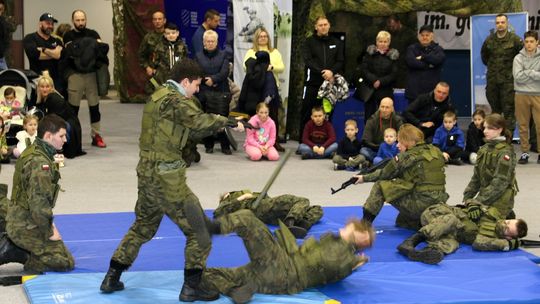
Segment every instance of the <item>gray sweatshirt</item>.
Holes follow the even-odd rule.
[[[532,95],[536,95],[540,96],[540,49],[537,49],[535,53],[532,56],[528,54],[524,47],[515,57],[513,63],[514,91],[519,94]]]

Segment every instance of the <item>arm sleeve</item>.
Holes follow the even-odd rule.
[[[48,162],[40,157],[34,157],[34,159],[26,163],[23,168],[22,177],[28,179],[27,187],[23,191],[27,192],[26,196],[31,200],[28,205],[29,205],[32,223],[35,223],[39,230],[45,233],[46,237],[50,237],[52,234],[51,226],[53,221],[52,204],[57,185],[53,183],[50,169],[46,170],[43,166],[48,165]]]
[[[498,157],[498,161],[495,169],[494,170],[495,174],[488,187],[480,188],[478,194],[476,198],[477,201],[485,205],[490,205],[500,197],[501,197],[506,190],[510,187],[513,181],[511,172],[513,169],[513,164],[515,164],[515,155],[512,151],[512,153],[501,152]],[[504,158],[507,156],[508,160]]]
[[[273,147],[276,141],[276,126],[274,121],[272,119],[268,132],[269,138],[267,143],[267,147]]]
[[[223,84],[227,79],[227,78],[229,71],[229,64],[226,58],[225,53],[223,53],[223,59],[219,72],[210,76],[210,77],[214,83]]]
[[[403,114],[404,118],[406,119],[406,121],[418,127],[420,126],[421,122],[416,116],[414,113],[415,113],[420,109],[421,105],[421,100],[418,98],[410,104],[406,109]]]
[[[34,39],[32,39],[32,34],[28,34],[23,40],[23,45],[25,53],[29,60],[38,60],[40,55],[40,53],[37,49],[37,45]]]
[[[397,61],[393,60],[392,59],[391,71],[387,74],[381,77],[379,77],[380,83],[381,81],[381,86],[386,87],[391,85],[395,80],[398,70],[398,65]]]
[[[465,189],[463,195],[463,201],[474,198],[478,192],[480,187],[479,172],[479,171],[476,165],[474,168],[473,175],[469,183]]]
[[[487,46],[487,45],[489,38],[489,36],[484,42],[481,49],[481,59],[483,63],[483,64],[487,66],[489,59],[489,50]]]
[[[326,124],[325,128],[328,135],[328,136],[327,140],[323,143],[324,148],[328,148],[331,145],[336,142],[336,137],[334,129],[331,123],[327,121],[324,123]]]
[[[406,58],[405,58],[408,68],[414,70],[424,70],[428,68],[428,66],[424,61],[416,59],[416,55],[414,51],[414,47],[415,45],[413,44],[407,48]]]
[[[270,54],[271,64],[273,67],[273,73],[277,74],[281,73],[285,70],[285,66],[280,53],[277,49],[274,49]]]
[[[143,40],[142,40],[138,50],[138,56],[141,67],[144,68],[151,66],[150,58],[151,50],[149,48],[148,38],[149,40],[149,34],[148,34],[144,36]]]
[[[336,40],[336,44],[337,52],[335,61],[334,65],[329,69],[335,74],[339,73],[343,71],[345,57],[344,52],[343,44],[338,40]]]
[[[507,240],[505,239],[491,238],[478,234],[472,246],[475,250],[484,251],[508,251],[509,249],[509,245]]]
[[[430,52],[426,54],[422,57],[422,61],[426,62],[426,63],[435,67],[437,67],[441,66],[444,62],[446,57],[443,48],[438,45],[435,45]]]
[[[312,148],[315,146],[315,143],[311,141],[310,137],[310,133],[311,133],[313,128],[313,124],[308,121],[305,126],[303,132],[302,138],[302,142]]]
[[[250,58],[256,59],[254,50],[253,49],[249,49],[246,53],[244,57],[243,64],[244,71],[247,71],[246,61]]]
[[[304,60],[305,64],[313,73],[317,73],[320,74],[322,70],[321,65],[320,67],[319,63],[315,61],[313,55],[314,49],[313,51],[312,46],[309,42],[309,39],[315,39],[313,38],[308,38],[304,46]]]

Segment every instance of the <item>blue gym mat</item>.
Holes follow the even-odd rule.
[[[396,209],[386,205],[375,221],[377,236],[374,248],[365,251],[371,261],[342,282],[326,286],[296,296],[257,296],[255,303],[321,303],[330,298],[349,303],[486,303],[515,301],[512,303],[540,303],[540,272],[535,262],[540,258],[520,250],[510,252],[475,252],[468,246],[462,246],[457,252],[446,257],[440,265],[433,266],[412,262],[397,253],[396,248],[399,243],[414,232],[395,227]],[[185,237],[169,219],[164,219],[154,239],[143,246],[135,263],[123,276],[128,289],[106,298],[98,292],[98,288],[112,254],[134,219],[134,213],[107,213],[103,214],[55,215],[55,223],[59,228],[64,240],[76,259],[76,269],[68,274],[48,274],[26,282],[25,287],[29,298],[34,303],[58,303],[56,298],[61,297],[67,303],[107,303],[108,299],[133,303],[142,303],[152,299],[157,302],[178,301],[178,293],[182,283]],[[240,238],[235,235],[214,237],[208,266],[236,267],[247,263],[249,259]],[[350,216],[362,216],[362,207],[326,207],[322,220],[310,230],[309,234],[316,237],[328,231],[337,231]],[[222,297],[219,303],[228,303],[229,299]]]

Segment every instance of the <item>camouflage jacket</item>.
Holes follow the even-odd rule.
[[[478,150],[477,164],[475,165],[473,175],[468,185],[464,191],[464,195],[463,202],[473,198],[478,202],[485,205],[491,205],[495,202],[509,189],[517,190],[517,184],[515,178],[516,157],[512,145],[506,143],[503,138],[488,141]]]
[[[60,178],[60,174],[57,166],[54,162],[55,148],[37,137],[33,144],[26,149],[16,163],[13,181],[13,187],[11,199],[9,203],[6,220],[7,224],[7,230],[11,231],[23,228],[28,230],[35,229],[42,233],[44,238],[48,238],[52,235],[53,211],[57,196],[60,189],[58,182]]]
[[[143,38],[140,44],[138,52],[139,61],[142,68],[145,68],[149,66],[153,68],[154,58],[154,51],[156,47],[160,42],[163,36],[163,33],[159,33],[154,31],[150,31]]]
[[[512,70],[514,57],[516,56],[523,47],[523,43],[520,37],[512,32],[508,32],[503,38],[498,38],[496,33],[490,34],[483,44],[481,50],[481,58],[483,62],[487,67],[487,82],[494,84],[509,83],[507,82],[513,83],[513,77]]]
[[[178,39],[176,42],[172,43],[167,40],[162,36],[158,44],[154,47],[152,58],[153,56],[154,61],[149,65],[153,68],[157,70],[155,77],[157,81],[161,84],[165,82],[168,78],[168,74],[176,62],[186,57],[187,55],[187,49],[185,45],[181,39]]]
[[[484,214],[480,219],[478,223],[478,233],[476,239],[472,245],[474,249],[482,251],[509,251],[509,242],[504,238],[505,221],[504,217],[499,212],[496,208],[488,208]]]

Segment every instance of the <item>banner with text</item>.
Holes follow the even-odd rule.
[[[282,106],[279,115],[280,121],[278,122],[280,126],[279,131],[279,136],[282,138],[286,138],[286,123],[288,103],[290,70],[291,54],[292,21],[292,1],[288,0],[277,0],[274,4],[274,22],[275,32],[274,37],[276,37],[274,46],[278,49],[282,56],[283,62],[285,66],[285,70],[279,75],[279,89],[282,100]]]
[[[450,50],[469,49],[470,45],[469,35],[470,29],[470,17],[457,17],[437,12],[432,12],[429,11],[425,12],[417,12],[417,24],[418,28],[424,25],[432,25],[434,29],[434,39],[443,49]]]
[[[472,28],[470,37],[471,45],[471,91],[471,108],[473,112],[476,104],[488,104],[485,93],[486,79],[486,67],[483,63],[481,57],[481,48],[488,35],[495,30],[495,20],[496,14],[490,14],[488,15],[478,15],[472,16],[471,22]],[[518,36],[523,37],[523,35],[527,30],[527,12],[521,13],[508,13],[509,30],[516,33]]]

